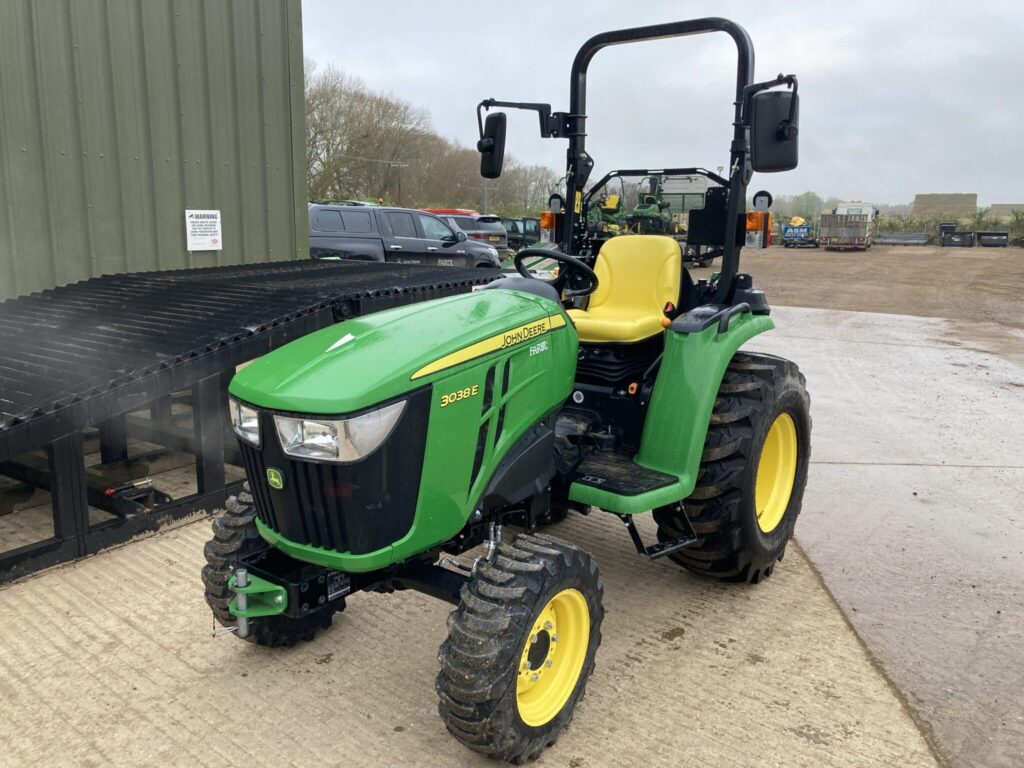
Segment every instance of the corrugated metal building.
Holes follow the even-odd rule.
[[[303,66],[300,0],[5,0],[0,6],[0,299],[108,273],[308,258],[304,140]],[[223,251],[187,252],[185,232],[185,209],[219,209],[223,218]]]

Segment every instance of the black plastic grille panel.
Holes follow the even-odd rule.
[[[291,541],[352,554],[364,554],[378,550],[402,538],[412,526],[418,498],[430,403],[430,388],[424,388],[410,395],[401,419],[383,445],[362,461],[350,464],[323,463],[298,460],[284,454],[275,430],[272,413],[262,412],[260,418],[262,441],[260,450],[240,441],[246,471],[253,494],[259,520]],[[279,469],[285,480],[281,490],[270,488],[267,478],[267,468]]]

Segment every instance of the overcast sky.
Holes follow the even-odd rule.
[[[919,192],[978,192],[980,204],[1024,202],[1024,3],[915,1],[782,3],[601,0],[487,3],[446,0],[353,2],[303,1],[305,56],[321,65],[333,64],[375,88],[427,108],[438,133],[471,146],[477,139],[474,107],[482,98],[550,102],[555,110],[567,110],[569,69],[578,46],[591,35],[612,29],[713,15],[729,17],[746,27],[756,47],[756,77],[764,80],[782,71],[799,76],[801,100],[801,160],[798,170],[781,174],[756,174],[751,186],[786,195],[812,189],[822,195],[875,202],[908,203]],[[616,167],[717,166],[727,163],[736,49],[727,36],[720,34],[605,49],[591,62],[588,83],[588,149],[600,172]],[[564,168],[566,141],[539,138],[535,114],[512,114],[506,151],[520,160]]]

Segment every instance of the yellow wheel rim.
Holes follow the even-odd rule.
[[[517,706],[521,721],[530,726],[541,726],[553,719],[563,708],[575,688],[583,667],[589,643],[590,629],[589,607],[582,593],[570,588],[557,593],[541,610],[526,638],[519,662],[517,678]]]
[[[794,421],[788,413],[780,413],[771,426],[763,444],[757,468],[755,487],[755,501],[757,521],[761,530],[766,533],[773,531],[782,520],[788,507],[794,485],[798,458],[797,435]]]

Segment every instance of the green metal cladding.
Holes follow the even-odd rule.
[[[104,274],[308,258],[305,180],[302,33],[300,0],[47,0],[4,0],[0,10],[0,300]],[[223,251],[186,251],[184,210],[220,209],[223,223]]]

